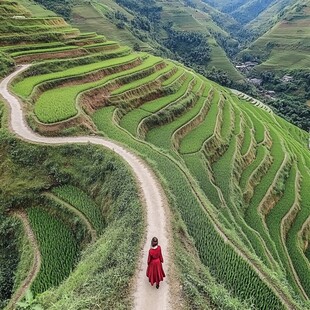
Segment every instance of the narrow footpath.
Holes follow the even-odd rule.
[[[146,231],[143,249],[141,249],[141,253],[137,271],[135,289],[133,294],[135,309],[162,310],[173,308],[170,299],[169,272],[169,262],[168,241],[170,226],[169,219],[165,205],[167,204],[166,197],[163,195],[164,191],[151,170],[140,158],[127,150],[123,147],[105,138],[93,136],[65,137],[46,137],[38,135],[30,129],[25,120],[22,105],[18,98],[10,93],[8,86],[11,80],[23,71],[27,69],[30,65],[22,65],[14,72],[0,82],[0,93],[10,107],[10,128],[12,132],[25,141],[34,143],[54,145],[73,143],[82,144],[92,143],[90,144],[100,145],[113,151],[129,164],[137,180],[145,207],[146,219]],[[161,245],[165,261],[163,265],[166,273],[165,281],[161,285],[159,290],[149,285],[146,275],[146,262],[152,236],[157,236]]]

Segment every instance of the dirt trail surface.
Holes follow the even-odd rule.
[[[135,309],[162,310],[172,308],[170,301],[170,290],[168,278],[169,255],[168,250],[168,230],[170,229],[165,208],[166,203],[166,199],[163,194],[163,190],[159,183],[151,171],[141,159],[121,146],[105,138],[93,136],[65,137],[47,137],[41,136],[33,132],[27,125],[23,114],[22,105],[18,98],[9,93],[8,86],[11,80],[24,70],[30,65],[23,65],[10,75],[0,82],[0,93],[10,106],[10,127],[13,132],[23,140],[43,144],[51,144],[55,145],[60,144],[74,143],[85,144],[89,143],[102,146],[112,150],[124,159],[131,167],[138,181],[143,200],[146,207],[146,236],[145,243],[140,258],[136,279],[135,289],[133,294]],[[164,258],[164,269],[166,273],[166,277],[158,290],[156,288],[149,285],[146,275],[146,264],[150,241],[153,236],[157,236],[161,245]]]
[[[6,309],[15,309],[17,303],[24,295],[27,290],[31,285],[40,269],[41,263],[41,257],[38,244],[30,225],[27,215],[22,211],[18,211],[13,214],[18,217],[21,221],[24,227],[25,234],[26,234],[32,246],[34,258],[32,266],[27,276],[20,286],[16,291],[12,297]]]

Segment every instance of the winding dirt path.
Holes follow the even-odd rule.
[[[0,93],[9,105],[10,109],[10,130],[20,138],[26,141],[35,143],[55,145],[71,143],[85,144],[89,143],[102,146],[111,150],[123,158],[130,166],[138,182],[142,198],[145,204],[146,220],[146,237],[140,257],[133,296],[134,300],[135,309],[162,310],[174,308],[171,305],[170,296],[169,273],[168,275],[169,264],[168,239],[170,228],[166,206],[167,204],[166,198],[163,194],[163,189],[152,172],[141,159],[121,146],[105,138],[93,136],[65,137],[47,137],[41,136],[33,132],[28,126],[25,120],[22,105],[18,98],[12,95],[8,89],[8,86],[11,80],[31,65],[22,65],[14,72],[0,82]],[[161,285],[159,290],[149,285],[146,275],[146,265],[148,250],[150,246],[150,241],[153,236],[157,236],[161,245],[165,261],[164,266],[167,277]]]
[[[31,227],[27,214],[21,211],[17,211],[13,214],[20,219],[24,227],[25,234],[26,234],[32,246],[34,258],[33,263],[26,278],[21,284],[12,297],[9,304],[6,308],[8,310],[15,309],[16,304],[24,295],[33,282],[40,269],[41,263],[41,257],[38,244],[34,234]]]

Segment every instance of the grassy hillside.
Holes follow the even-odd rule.
[[[242,79],[240,73],[236,70],[223,49],[216,40],[217,35],[225,38],[226,42],[232,41],[231,44],[234,44],[233,40],[229,37],[228,33],[219,27],[217,25],[213,20],[211,15],[203,9],[204,7],[199,8],[199,6],[191,7],[182,6],[177,2],[173,3],[169,2],[162,2],[163,11],[162,14],[162,19],[164,23],[173,22],[176,29],[183,31],[187,31],[200,32],[204,34],[208,37],[207,41],[210,47],[211,51],[210,61],[208,62],[207,67],[209,70],[213,67],[225,71],[233,81],[237,81]]]
[[[100,291],[110,292],[99,302],[103,308],[113,304],[129,304],[126,297],[121,298],[119,291],[128,292],[127,282],[131,279],[135,264],[128,262],[128,271],[121,263],[123,255],[133,255],[128,252],[140,244],[142,227],[141,209],[132,177],[122,163],[109,152],[93,147],[86,148],[81,146],[53,147],[43,147],[25,144],[8,135],[5,130],[0,130],[2,164],[0,165],[2,189],[0,197],[1,204],[0,213],[3,220],[0,232],[0,241],[2,246],[10,230],[12,241],[5,249],[1,248],[1,266],[12,266],[8,271],[1,269],[1,287],[6,288],[0,295],[1,308],[4,309],[13,291],[17,289],[26,276],[31,265],[32,249],[31,245],[26,246],[27,237],[23,236],[22,229],[14,214],[21,211],[26,213],[39,244],[42,263],[38,274],[31,287],[32,292],[36,294],[58,285],[71,274],[72,270],[78,272],[86,268],[89,274],[94,274],[89,280],[81,277],[75,283],[75,289],[88,285],[94,293],[100,282]],[[81,209],[84,200],[83,212],[97,232],[97,236],[92,247],[88,246],[91,240],[90,232],[82,218],[76,215],[76,209]],[[98,231],[96,224],[100,218],[105,224]],[[122,210],[123,200],[129,201],[127,210]],[[89,212],[97,211],[100,216],[93,219]],[[112,259],[116,262],[116,268],[110,265]],[[80,294],[80,298],[87,299],[86,294]],[[103,248],[107,256],[100,255]],[[122,187],[122,194],[116,189]],[[110,281],[103,281],[108,276]],[[96,255],[96,259],[88,260]],[[119,277],[121,267],[122,278]],[[19,248],[16,253],[16,243]],[[131,230],[132,225],[137,229]],[[117,283],[112,281],[118,278]],[[104,191],[98,190],[103,187]],[[75,190],[70,190],[74,186]]]
[[[275,0],[263,0],[265,1],[257,0],[250,0],[252,1],[248,1],[232,11],[230,14],[233,17],[239,22],[243,25],[249,23],[262,13],[272,5],[274,5]]]
[[[187,309],[203,308],[240,309],[250,308],[259,309],[308,309],[309,283],[309,204],[310,156],[307,148],[308,134],[278,117],[264,104],[244,94],[222,87],[177,62],[124,48],[93,33],[83,35],[58,18],[42,19],[27,19],[22,21],[8,20],[15,27],[5,30],[0,38],[6,53],[19,62],[38,61],[11,83],[11,88],[25,103],[29,122],[34,129],[42,133],[55,134],[90,133],[101,134],[125,145],[145,159],[152,167],[165,186],[173,216],[175,261]],[[63,207],[69,204],[78,210],[83,211],[93,225],[103,232],[97,243],[84,252],[81,263],[58,288],[49,289],[36,300],[46,309],[86,308],[90,308],[99,303],[101,307],[113,308],[118,293],[122,297],[116,305],[121,308],[127,300],[128,295],[121,293],[122,289],[128,289],[127,280],[133,274],[127,273],[123,281],[110,283],[112,276],[119,271],[121,254],[114,247],[124,234],[129,234],[121,248],[125,248],[132,235],[139,241],[141,230],[131,231],[130,227],[135,225],[133,219],[141,220],[135,194],[127,191],[119,197],[119,176],[105,178],[106,173],[118,173],[117,165],[106,163],[100,152],[67,147],[54,152],[58,163],[48,164],[42,154],[42,183],[48,174],[45,169],[51,169],[53,177],[62,182],[43,186],[53,196],[44,197],[45,208],[37,212],[38,203],[32,204],[27,213],[39,237],[42,233],[41,222],[47,222],[56,227],[50,219],[49,208],[60,203]],[[125,210],[116,209],[109,219],[120,219],[109,230],[101,227],[111,221],[98,221],[98,216],[91,210],[95,204],[114,197],[114,189],[118,198],[127,203],[134,194],[132,213],[127,207],[128,215],[117,217]],[[59,275],[38,279],[33,288],[38,292],[45,291]],[[102,178],[107,181],[112,178],[110,197],[102,198],[106,191],[100,191],[99,184],[87,183]],[[35,154],[40,154],[40,147],[25,147],[27,152],[21,157],[27,160]],[[85,166],[84,155],[97,165],[81,170],[81,161]],[[49,42],[39,41],[47,34],[56,34]],[[10,30],[17,26],[25,30],[22,35]],[[124,181],[134,193],[133,182],[125,178]],[[77,161],[77,166],[64,164],[70,158]],[[74,262],[76,248],[72,247],[70,254]],[[107,170],[98,176],[98,165]],[[64,230],[59,230],[67,238],[74,238]],[[190,20],[194,25],[199,18],[191,16]],[[34,27],[37,36],[29,36]],[[35,188],[40,195],[41,183]],[[178,27],[185,27],[180,18]],[[111,245],[103,241],[109,239],[113,241]],[[110,266],[109,254],[114,255]],[[99,264],[113,269],[99,268]],[[45,245],[40,243],[43,254]],[[98,268],[105,274],[97,273]]]
[[[296,69],[303,70],[309,68],[310,62],[309,54],[310,50],[310,34],[308,30],[310,25],[310,5],[308,1],[300,0],[287,10],[287,11],[283,17],[278,23],[262,36],[258,39],[249,47],[248,51],[254,55],[258,56],[262,60],[262,64],[258,68],[262,70],[292,70]]]
[[[205,43],[210,49],[210,60],[199,65],[203,70],[209,70],[213,67],[227,72],[231,79],[235,81],[242,80],[242,76],[234,67],[221,46],[217,40],[217,34],[225,37],[229,42],[229,35],[215,24],[211,17],[206,10],[202,10],[189,6],[185,6],[183,2],[175,1],[153,1],[152,5],[158,9],[156,22],[152,19],[152,15],[148,15],[147,10],[133,4],[135,1],[127,0],[129,1],[94,0],[89,3],[76,1],[76,5],[72,8],[71,22],[84,31],[95,31],[99,33],[103,33],[108,39],[115,40],[140,50],[147,51],[160,55],[172,58],[177,58],[186,63],[186,58],[183,57],[165,43],[169,37],[169,31],[167,31],[167,25],[172,26],[174,30],[179,31],[186,32],[190,35],[197,32],[202,34],[207,37]],[[195,61],[191,61],[194,67],[196,65]]]
[[[117,22],[113,22],[107,15],[110,11],[110,13],[118,11],[125,15],[128,20],[132,20],[134,18],[133,15],[126,11],[116,3],[113,1],[108,1],[108,0],[104,3],[98,2],[94,2],[86,3],[83,1],[77,2],[72,9],[71,18],[71,24],[83,31],[94,31],[100,34],[107,35],[108,39],[117,41],[124,45],[130,46],[132,47],[136,45],[140,46],[144,50],[150,50],[151,48],[147,42],[143,42],[126,28],[120,28],[117,26]]]
[[[278,1],[274,1],[263,11],[254,19],[249,22],[246,26],[246,28],[251,30],[252,31],[256,34],[263,34],[276,24],[284,13],[285,8],[294,2],[296,2],[296,0],[276,0]]]

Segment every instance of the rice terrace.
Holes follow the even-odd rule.
[[[137,49],[108,39],[108,35],[82,31],[71,26],[68,20],[31,0],[0,0],[0,160],[0,309],[8,309],[299,309],[310,309],[310,166],[309,133],[277,115],[270,106],[242,91],[221,85],[182,63],[180,59],[165,58],[147,49]],[[152,236],[157,236],[163,251],[166,278],[158,290],[149,284],[145,275],[147,254]],[[99,1],[78,1],[79,5],[105,8],[117,6],[112,0]],[[196,5],[193,10],[201,17],[209,1],[193,1]],[[225,55],[225,63],[236,76],[241,76],[228,61]],[[168,20],[172,11],[162,13]],[[183,1],[170,1],[178,7]],[[169,7],[169,1],[157,1]]]

